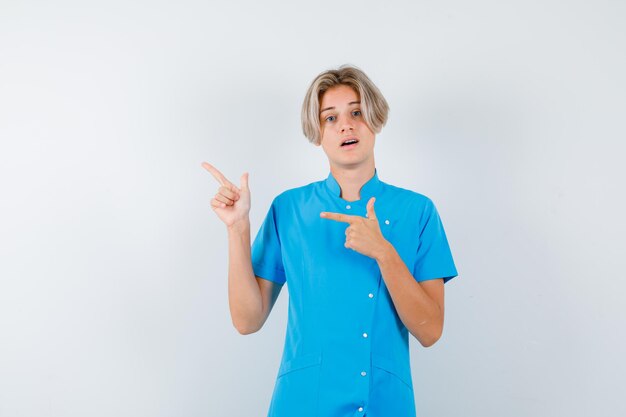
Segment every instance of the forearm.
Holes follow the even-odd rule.
[[[383,278],[388,289],[397,312],[400,318],[409,331],[423,346],[428,347],[435,343],[441,335],[443,327],[443,316],[437,303],[429,296],[415,279],[393,246],[389,243],[376,259]]]
[[[228,268],[228,285],[229,307],[233,324],[240,333],[247,334],[254,332],[258,329],[258,323],[262,316],[262,301],[261,292],[253,271],[251,260],[250,231],[250,224],[248,219],[227,228],[228,234],[229,255]]]

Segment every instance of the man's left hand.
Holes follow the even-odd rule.
[[[367,204],[367,217],[329,212],[321,212],[320,217],[337,221],[344,222],[349,224],[345,231],[346,239],[344,246],[354,250],[373,259],[377,259],[387,248],[389,243],[383,236],[375,213],[374,206],[375,197],[372,197]]]

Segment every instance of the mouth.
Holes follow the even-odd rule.
[[[350,149],[356,147],[359,141],[359,140],[353,137],[354,138],[348,138],[343,141],[340,146],[346,148]]]

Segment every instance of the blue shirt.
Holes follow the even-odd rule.
[[[340,197],[340,187],[331,172],[325,180],[285,191],[274,199],[251,247],[252,265],[256,276],[282,284],[287,283],[289,294],[288,320],[283,353],[267,417],[343,417],[356,416],[379,417],[415,417],[415,409],[408,343],[408,332],[397,313],[376,261],[345,246],[345,229],[350,225],[319,217],[322,211],[365,216],[367,202],[372,196],[376,197],[375,210],[383,236],[392,244],[417,281],[444,278],[444,283],[458,275],[454,263],[441,220],[432,201],[424,195],[379,181],[377,169],[374,176],[360,188],[360,200],[349,202]]]

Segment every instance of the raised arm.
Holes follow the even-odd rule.
[[[249,215],[251,200],[247,173],[242,175],[239,188],[225,178],[223,174],[209,163],[203,162],[202,166],[210,172],[220,185],[215,197],[211,201],[212,209],[227,227],[229,260],[228,261],[228,289],[229,305],[232,323],[240,334],[249,334],[258,331],[266,321],[283,285],[254,276],[251,260],[250,227]]]

